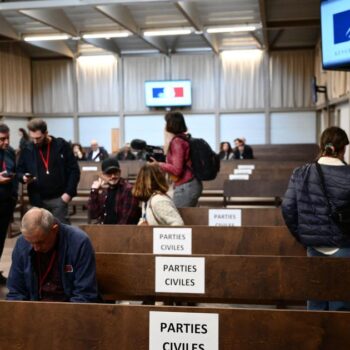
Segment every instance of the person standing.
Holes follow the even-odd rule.
[[[321,134],[320,153],[316,163],[307,164],[294,170],[282,203],[282,212],[285,222],[293,236],[302,244],[307,247],[307,254],[311,257],[315,256],[332,258],[343,257],[350,258],[350,232],[344,232],[332,218],[327,199],[335,208],[350,207],[350,168],[344,161],[345,147],[349,144],[349,140],[344,130],[338,127],[329,127]],[[350,310],[350,303],[339,301],[327,301],[309,300],[307,306],[309,310]],[[322,184],[323,183],[326,190],[327,197]]]
[[[74,156],[69,143],[62,138],[57,138],[48,135],[47,126],[46,122],[41,119],[33,119],[28,123],[29,135],[33,142],[26,146],[21,153],[18,161],[17,172],[17,176],[20,181],[28,185],[28,192],[30,203],[33,206],[44,208],[48,210],[58,219],[64,223],[69,223],[68,212],[68,205],[71,200],[77,193],[77,187],[80,177],[80,172],[78,164]]]
[[[122,178],[119,163],[115,158],[110,158],[103,161],[101,166],[102,170],[102,173],[98,180],[93,182],[88,203],[89,219],[97,219],[99,224],[137,224],[138,221],[141,215],[141,211],[139,206],[139,202],[132,194],[132,185]]]
[[[15,177],[16,166],[15,163],[15,151],[9,146],[10,130],[6,124],[0,124],[0,257],[1,259],[8,228],[12,218],[17,199],[17,185],[18,183]],[[6,284],[6,279],[0,272],[0,285]]]
[[[183,114],[179,112],[168,112],[165,116],[166,123],[165,130],[170,137],[169,145],[165,147],[167,150],[166,162],[157,162],[154,158],[150,158],[152,162],[159,165],[162,170],[170,175],[174,183],[174,191],[173,200],[177,208],[188,207],[195,207],[202,192],[203,187],[201,182],[195,176],[192,167],[192,162],[190,156],[190,146],[188,138],[186,134],[187,128]]]

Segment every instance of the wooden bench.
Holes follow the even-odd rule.
[[[172,312],[217,314],[219,319],[218,340],[220,350],[230,350],[234,349],[247,350],[293,350],[297,349],[308,350],[320,349],[325,350],[348,350],[350,346],[350,334],[348,328],[350,321],[350,312],[315,312],[283,310],[268,310],[221,308],[157,307],[153,306],[131,306],[92,304],[57,303],[33,302],[12,302],[0,301],[0,312],[4,321],[0,329],[0,341],[2,349],[11,350],[25,349],[32,350],[62,349],[67,350],[117,349],[128,350],[149,350],[149,344],[150,312]]]
[[[242,226],[284,226],[285,224],[280,208],[270,208],[263,207],[259,208],[235,208],[241,210],[242,220]],[[185,225],[209,225],[209,211],[215,208],[195,207],[193,208],[180,208],[178,209],[184,221]]]
[[[310,299],[317,300],[343,300],[350,301],[350,259],[346,258],[302,257],[258,256],[206,255],[198,255],[205,259],[205,290],[203,294],[173,293],[155,293],[156,260],[165,258],[149,254],[96,253],[96,258],[98,283],[102,294],[106,300],[153,300],[199,302],[240,303],[251,304],[272,304],[296,302],[302,302]],[[186,265],[186,259],[196,257],[192,255],[183,258],[180,264]]]
[[[273,255],[296,256],[307,256],[304,247],[300,245],[288,231],[286,227],[222,227],[192,226],[192,254],[218,254],[235,255],[239,254],[252,255]],[[129,253],[153,253],[153,227],[146,226],[118,225],[84,225],[80,226],[89,236],[96,252]]]

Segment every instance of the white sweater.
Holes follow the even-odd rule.
[[[144,204],[142,210],[142,216],[139,222],[140,225],[144,220],[147,220],[148,224],[152,226],[164,225],[175,226],[180,226],[185,225],[180,215],[171,198],[166,195],[157,193],[153,195],[146,203],[146,210]]]

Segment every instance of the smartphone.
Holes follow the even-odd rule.
[[[15,175],[15,173],[7,172],[6,172],[1,175],[4,177],[9,178],[13,178]]]
[[[33,178],[33,175],[30,173],[25,173],[24,176],[26,176],[28,178]]]

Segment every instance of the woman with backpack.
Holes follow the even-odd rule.
[[[203,187],[201,182],[195,177],[190,156],[190,145],[188,135],[186,134],[187,128],[183,115],[179,112],[168,112],[165,116],[166,125],[165,130],[169,140],[165,145],[166,158],[166,162],[157,162],[155,159],[151,158],[152,164],[159,164],[159,167],[165,172],[169,174],[174,184],[174,191],[173,200],[177,208],[188,207],[195,207],[202,192]]]
[[[350,258],[350,168],[344,161],[345,147],[350,143],[345,131],[338,127],[329,127],[321,134],[320,153],[316,162],[308,164],[294,170],[282,204],[282,211],[284,219],[290,231],[297,240],[306,247],[308,256],[313,257],[327,257],[331,258],[344,257]],[[307,303],[308,310],[350,310],[350,302],[334,301],[324,301],[312,300]],[[337,217],[339,213],[344,214],[341,218]]]

